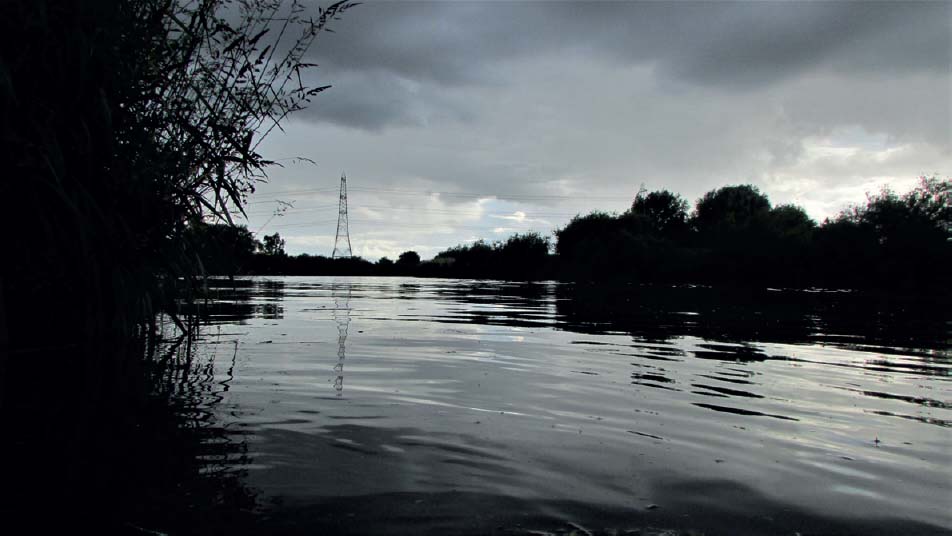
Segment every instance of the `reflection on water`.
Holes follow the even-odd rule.
[[[334,369],[337,374],[334,385],[338,399],[343,395],[344,363],[346,351],[346,343],[348,332],[348,328],[350,321],[350,306],[351,284],[341,284],[333,286],[334,306],[334,320],[337,325],[338,335],[338,350],[337,355],[338,359]]]
[[[246,524],[258,502],[254,490],[245,485],[249,449],[243,430],[231,428],[234,409],[226,401],[238,368],[240,342],[221,325],[207,327],[201,340],[182,335],[168,318],[159,318],[156,337],[95,341],[63,347],[37,346],[18,350],[5,371],[12,379],[0,398],[0,416],[4,425],[0,453],[4,465],[0,503],[0,530],[5,534],[61,534],[79,532],[88,527],[102,534],[189,533],[196,527],[213,527],[223,531]]]
[[[267,529],[293,532],[317,527],[338,532],[503,532],[667,528],[729,534],[816,532],[939,533],[952,527],[948,509],[952,492],[952,400],[949,308],[943,303],[884,300],[853,293],[770,290],[744,292],[700,287],[631,287],[596,289],[562,284],[380,278],[283,278],[222,281],[195,349],[216,355],[202,374],[213,381],[180,388],[198,390],[193,401],[241,437],[248,449],[242,460],[222,458],[221,463],[242,468],[242,484],[257,491]],[[344,397],[345,352],[349,379]]]

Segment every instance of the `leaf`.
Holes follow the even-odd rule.
[[[326,85],[308,90],[306,93],[307,96],[313,96],[326,90],[331,88],[333,86],[329,85]]]
[[[264,57],[271,48],[271,45],[267,45],[259,54],[258,57],[255,62],[255,64],[260,64],[262,61]]]
[[[239,45],[242,41],[242,37],[238,37],[230,44],[223,50],[223,54],[226,54],[232,50]]]
[[[270,29],[265,29],[260,32],[248,41],[248,45],[253,47],[264,35],[270,31]]]

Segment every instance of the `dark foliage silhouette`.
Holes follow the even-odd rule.
[[[411,268],[415,267],[419,264],[421,259],[418,253],[414,251],[406,251],[399,256],[397,261],[395,265],[406,268]]]
[[[199,223],[190,226],[186,229],[185,238],[191,245],[201,263],[201,267],[204,273],[222,275],[240,275],[249,264],[256,250],[262,247],[246,227],[227,224],[215,224]]]
[[[683,237],[688,229],[688,203],[680,195],[664,190],[649,193],[643,190],[638,193],[629,211],[631,217],[639,219],[643,229],[658,236],[663,236],[676,239]]]
[[[947,290],[950,277],[943,268],[952,258],[952,234],[950,230],[950,181],[924,177],[918,187],[902,197],[888,190],[869,198],[866,204],[848,208],[841,215],[818,226],[803,209],[794,205],[771,206],[768,198],[750,185],[728,186],[709,192],[699,199],[689,218],[684,201],[668,191],[639,192],[630,210],[620,215],[598,212],[576,217],[555,233],[558,273],[563,278],[585,281],[623,280],[640,282],[725,283],[751,285],[809,286],[820,285],[859,288],[904,288],[908,290]]]
[[[448,277],[485,277],[503,279],[519,279],[523,280],[547,278],[552,276],[549,251],[551,247],[549,239],[539,233],[529,232],[510,236],[506,241],[490,244],[480,241],[468,245],[461,245],[442,251],[431,261],[421,265],[421,273],[428,275]]]
[[[81,532],[87,524],[104,533],[142,532],[124,524],[139,517],[133,510],[154,508],[142,518],[181,519],[183,528],[223,503],[232,513],[251,507],[250,493],[224,474],[203,480],[200,449],[206,440],[220,440],[222,453],[231,450],[232,436],[213,426],[211,415],[196,415],[175,389],[211,379],[190,353],[199,327],[192,310],[208,273],[237,274],[254,262],[256,243],[250,232],[231,221],[272,163],[256,151],[261,140],[328,86],[308,86],[304,53],[329,22],[353,5],[345,2],[330,5],[311,20],[299,3],[249,0],[231,12],[227,1],[123,0],[100,2],[13,0],[0,3],[0,155],[6,163],[0,189],[0,214],[11,235],[0,271],[0,414],[17,437],[1,445],[4,458],[21,462],[7,476],[2,503],[4,519],[27,518],[30,532],[46,532],[46,525],[61,523]]]
[[[282,256],[286,255],[284,248],[285,248],[285,241],[281,238],[279,233],[276,233],[264,236],[259,250],[265,255]]]
[[[746,228],[753,224],[756,218],[762,215],[770,209],[770,201],[755,187],[750,185],[725,186],[705,194],[702,198],[698,200],[692,222],[696,229],[702,233],[713,234]]]
[[[17,253],[12,262],[3,262],[0,296],[10,342],[13,346],[33,339],[52,313],[63,326],[54,335],[70,341],[100,333],[129,334],[149,322],[159,309],[175,315],[175,298],[182,295],[177,286],[192,287],[203,274],[201,253],[192,247],[189,230],[208,221],[228,223],[272,163],[255,151],[260,141],[288,115],[300,109],[327,86],[313,87],[303,83],[304,53],[327,23],[352,5],[333,3],[315,19],[307,18],[301,5],[259,0],[244,2],[240,18],[227,15],[222,2],[157,2],[138,0],[87,3],[17,0],[0,5],[0,111],[2,135],[0,154],[8,165],[2,187],[2,212],[7,229],[29,227],[31,233],[15,233],[7,247]]]
[[[947,268],[952,260],[952,181],[924,177],[917,188],[901,197],[888,189],[869,197],[865,205],[857,205],[845,210],[836,218],[826,221],[816,232],[816,251],[821,267],[817,274],[825,281],[837,284],[850,282],[854,284],[911,288],[931,288],[946,292],[951,277]]]

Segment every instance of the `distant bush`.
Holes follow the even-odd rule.
[[[488,244],[481,240],[468,245],[459,245],[440,252],[430,261],[421,266],[422,273],[428,275],[437,275],[447,277],[472,277],[528,280],[551,277],[551,265],[550,256],[551,242],[549,238],[535,232],[511,235],[507,240]]]

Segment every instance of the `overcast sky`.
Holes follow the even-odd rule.
[[[317,40],[311,53],[316,83],[334,85],[262,145],[264,156],[278,160],[299,156],[314,160],[316,165],[287,160],[251,198],[249,229],[284,236],[289,253],[332,254],[337,216],[337,190],[342,170],[348,176],[350,232],[355,254],[371,260],[413,249],[428,259],[444,248],[479,238],[498,241],[517,231],[533,230],[548,234],[578,213],[625,210],[640,187],[677,191],[692,203],[708,189],[747,182],[758,186],[775,204],[798,203],[819,221],[886,185],[905,192],[924,174],[952,175],[952,3],[872,2],[721,3],[533,2],[368,2],[353,9]],[[295,207],[272,219],[277,200],[292,202]]]

